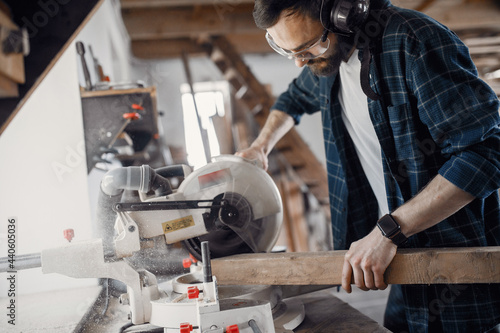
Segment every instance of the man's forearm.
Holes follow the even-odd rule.
[[[401,226],[401,232],[408,237],[433,226],[453,214],[472,201],[474,197],[456,186],[438,174],[420,193],[394,211],[392,215]],[[360,240],[352,243],[349,250],[346,254],[343,269],[343,279],[342,286],[347,292],[351,292],[351,278],[354,277],[355,284],[362,290],[375,289],[385,289],[387,286],[382,275],[395,256],[397,247],[392,241],[382,235],[376,227],[366,236]]]
[[[433,226],[450,216],[474,200],[474,196],[464,191],[456,186],[440,175],[438,175],[420,192],[413,198],[393,212],[392,215],[401,226],[401,232],[408,237]]]
[[[269,115],[267,120],[265,124],[257,138],[251,145],[252,148],[255,148],[260,150],[267,156],[279,140],[294,126],[294,122],[293,118],[284,112],[276,110],[273,110]]]

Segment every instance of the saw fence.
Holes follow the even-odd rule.
[[[342,281],[342,268],[346,251],[328,251],[327,252],[275,253],[243,254],[212,260],[212,271],[220,285],[250,285],[254,284],[273,285],[340,285]],[[500,283],[500,247],[475,247],[473,248],[444,248],[422,249],[400,249],[385,272],[385,281],[389,284],[451,284],[474,283]]]

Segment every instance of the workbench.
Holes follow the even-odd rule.
[[[294,333],[308,333],[357,332],[361,333],[366,332],[390,332],[374,320],[366,316],[343,301],[336,297],[333,289],[327,289],[303,295],[296,297],[302,300],[305,306],[306,316],[301,325],[294,330]]]

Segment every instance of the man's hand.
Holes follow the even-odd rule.
[[[251,160],[256,160],[260,162],[264,170],[267,170],[268,166],[268,160],[267,156],[262,149],[257,148],[252,146],[252,147],[243,150],[235,153],[236,156],[238,156]]]
[[[345,256],[342,277],[342,286],[345,291],[351,293],[351,280],[353,274],[354,276],[354,282],[356,286],[365,291],[369,290],[386,289],[387,285],[384,280],[383,274],[396,254],[397,246],[389,239],[383,236],[378,228],[375,228],[370,234],[356,242],[352,243],[349,250]]]
[[[256,139],[249,148],[243,150],[234,154],[247,159],[260,161],[264,170],[267,170],[268,166],[268,160],[267,156],[275,145],[294,125],[294,121],[292,117],[284,112],[277,110],[272,110],[269,115],[264,126]]]

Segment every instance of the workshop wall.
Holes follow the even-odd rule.
[[[16,233],[16,254],[38,253],[43,249],[64,244],[63,229],[70,228],[74,229],[78,239],[85,239],[91,236],[88,193],[83,131],[76,62],[76,52],[74,47],[70,47],[62,56],[51,71],[15,117],[0,137],[0,154],[3,162],[0,166],[0,229],[2,233],[7,231],[7,220],[12,217],[17,218]],[[42,275],[41,268],[19,271],[18,286],[18,294],[29,293],[84,284],[88,285],[88,281],[71,279],[56,275]],[[2,257],[8,252],[2,247]],[[6,244],[4,236],[1,243]],[[0,278],[2,284],[6,279]]]
[[[0,137],[0,154],[2,161],[0,168],[0,256],[6,256],[7,222],[10,217],[17,217],[16,244],[16,254],[36,253],[42,250],[67,243],[63,236],[63,229],[70,228],[75,229],[75,241],[95,237],[92,222],[95,203],[89,199],[89,193],[98,188],[98,181],[90,182],[87,174],[80,92],[80,86],[85,86],[79,58],[74,41],[63,53],[60,58]],[[127,35],[121,27],[114,0],[106,0],[80,33],[75,40],[92,46],[95,55],[103,66],[107,75],[120,81],[130,79],[130,59]],[[24,294],[96,284],[97,279],[75,279],[54,274],[44,275],[39,268],[18,272],[18,294]],[[6,290],[3,285],[7,280],[0,275],[0,290]],[[87,47],[87,61],[90,67],[92,60]],[[92,78],[95,82],[94,71],[90,71]]]

